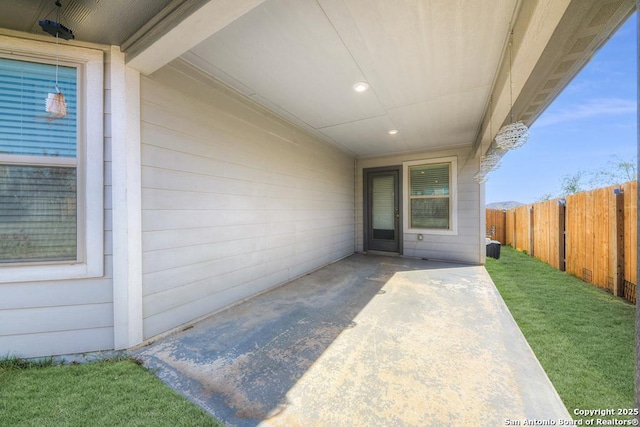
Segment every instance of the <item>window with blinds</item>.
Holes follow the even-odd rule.
[[[447,230],[451,228],[450,218],[451,210],[450,186],[451,176],[451,163],[433,164],[409,166],[409,191],[410,228],[419,229],[436,229]]]
[[[0,58],[0,263],[15,263],[72,260],[77,259],[77,136],[77,68],[60,66],[57,71],[58,77],[58,86],[65,97],[67,105],[67,116],[54,119],[45,112],[45,103],[48,93],[55,93],[56,73],[55,65],[4,58]]]

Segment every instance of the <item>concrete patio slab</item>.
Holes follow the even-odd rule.
[[[570,416],[514,321],[484,268],[422,260],[356,254],[213,316],[180,333],[170,335],[134,353],[165,382],[230,426],[502,426],[509,420],[571,420]]]

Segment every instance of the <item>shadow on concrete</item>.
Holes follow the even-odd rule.
[[[400,269],[428,269],[425,261],[405,260],[399,264],[393,260],[386,269],[380,267],[391,258],[357,255],[332,265],[331,269],[320,269],[283,286],[219,313],[188,330],[168,337],[138,352],[149,368],[157,370],[162,379],[207,409],[222,421],[236,425],[251,426],[275,415],[287,406],[287,393],[344,330],[356,327],[355,317],[372,299],[385,293],[380,289]]]
[[[481,414],[487,425],[504,421],[505,417],[536,414],[536,410],[565,416],[566,410],[540,367],[483,268],[412,259],[362,255],[358,254],[319,270],[215,315],[187,330],[167,337],[138,351],[136,355],[164,381],[228,425],[238,426],[275,425],[449,425],[475,421],[474,410]],[[531,387],[522,387],[522,381],[530,381]]]

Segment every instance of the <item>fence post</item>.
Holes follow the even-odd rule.
[[[529,216],[529,242],[530,256],[534,258],[534,224],[535,226],[534,217],[534,208],[532,205],[529,211],[530,215]]]
[[[514,209],[513,218],[513,227],[512,225],[513,231],[512,235],[513,237],[513,248],[516,249],[517,249],[517,217],[516,212]]]
[[[507,210],[505,209],[503,209],[503,219],[502,234],[503,242],[501,242],[502,244],[506,246],[507,244],[507,220],[506,218],[507,214]]]
[[[623,296],[624,294],[624,241],[624,194],[622,189],[614,189],[615,205],[615,241],[616,247],[614,252],[615,262],[615,275],[613,291],[613,295],[618,296]]]
[[[558,201],[558,210],[559,214],[558,223],[558,246],[559,262],[558,267],[560,271],[566,271],[566,205],[566,200],[563,199]]]

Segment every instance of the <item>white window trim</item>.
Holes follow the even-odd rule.
[[[407,234],[449,235],[458,235],[458,217],[457,200],[458,196],[457,185],[457,176],[458,172],[457,165],[457,156],[419,160],[403,162],[403,232]],[[446,230],[440,229],[431,229],[411,228],[410,223],[410,183],[409,168],[413,166],[437,164],[443,163],[450,163],[451,167],[450,194],[450,228]]]
[[[78,236],[84,236],[78,240],[78,260],[65,262],[10,264],[0,264],[0,283],[59,280],[104,276],[104,245],[103,120],[103,51],[60,44],[57,49],[60,61],[76,65],[78,69],[79,94],[78,135],[77,162],[78,190]],[[46,63],[55,63],[56,48],[54,42],[50,43],[16,38],[0,35],[0,55],[10,59],[29,59]],[[32,158],[29,163],[38,162],[37,158]],[[14,156],[13,162],[20,160]]]

